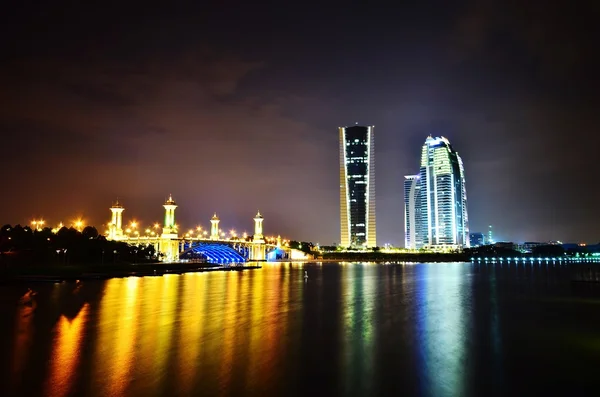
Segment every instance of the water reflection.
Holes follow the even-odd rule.
[[[179,315],[180,321],[180,331],[178,345],[187,347],[179,352],[179,363],[178,370],[182,394],[187,395],[192,394],[196,373],[196,365],[201,353],[202,342],[201,337],[203,331],[205,318],[205,312],[203,307],[206,297],[206,283],[207,277],[203,274],[198,273],[182,277],[183,281],[183,302],[181,312]]]
[[[70,320],[64,315],[61,316],[56,325],[56,332],[53,350],[51,356],[48,391],[49,396],[57,397],[67,395],[73,385],[79,359],[81,354],[80,350],[83,336],[83,331],[87,321],[89,306],[86,302],[74,319]]]
[[[468,336],[469,318],[466,313],[471,303],[470,277],[464,274],[464,264],[428,264],[417,267],[417,305],[418,311],[417,326],[421,356],[422,374],[422,386],[427,394],[448,396],[453,395],[460,396],[466,394],[465,386],[466,364],[466,344]]]
[[[490,295],[490,314],[491,318],[490,325],[490,336],[493,355],[492,366],[491,371],[496,391],[500,389],[502,384],[501,377],[502,372],[501,369],[502,351],[500,329],[500,317],[499,310],[496,272],[492,270],[489,274]]]
[[[157,322],[152,330],[150,335],[156,339],[154,351],[148,352],[148,356],[153,364],[151,372],[154,378],[152,381],[157,383],[162,386],[156,392],[169,393],[164,387],[163,379],[171,375],[168,365],[173,351],[174,332],[177,319],[177,307],[181,293],[178,287],[178,282],[184,276],[176,275],[166,275],[160,278],[145,278],[150,282],[157,280],[159,284],[158,291],[158,296],[150,297],[152,296],[144,297],[144,300],[153,300],[155,305],[155,315]]]
[[[37,309],[26,305],[15,306],[25,288],[0,289],[0,307],[10,313],[0,325],[0,335],[10,353],[0,358],[0,390],[8,390],[8,395],[162,396],[219,395],[261,396],[280,395],[517,395],[553,391],[557,379],[570,373],[582,388],[592,384],[600,355],[596,349],[574,347],[572,342],[599,329],[597,289],[577,298],[567,278],[566,288],[560,287],[560,269],[533,266],[450,264],[388,265],[362,264],[267,264],[259,271],[204,273],[84,282],[73,295],[73,283],[40,286]]]
[[[364,393],[372,389],[374,374],[374,319],[375,313],[374,304],[376,288],[374,269],[359,265],[351,265],[343,267],[342,278],[344,331],[343,344],[343,366],[345,370],[345,393]]]
[[[94,361],[95,371],[93,378],[102,395],[118,396],[123,395],[132,375],[134,363],[134,350],[137,334],[139,310],[139,304],[137,300],[140,278],[131,277],[123,279],[112,279],[107,281],[103,298],[101,302],[98,328],[98,337]]]
[[[18,308],[16,318],[16,324],[14,336],[13,355],[11,370],[11,375],[14,385],[20,383],[21,378],[26,359],[28,357],[33,340],[33,315],[37,305],[34,298],[31,298],[31,291],[28,291],[20,300],[21,303]],[[27,300],[27,304],[22,304]]]

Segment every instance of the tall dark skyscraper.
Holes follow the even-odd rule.
[[[364,248],[376,246],[376,216],[375,205],[374,126],[357,126],[339,127],[340,143],[340,196],[341,246],[346,247]]]
[[[449,246],[460,247],[469,246],[469,235],[466,191],[464,171],[462,160],[446,138],[429,136],[422,148],[420,171],[418,176],[407,176],[405,182],[405,212],[406,248],[438,247]],[[416,180],[414,184],[406,183],[412,178]]]

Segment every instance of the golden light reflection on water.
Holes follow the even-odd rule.
[[[179,353],[178,370],[180,380],[181,390],[184,395],[188,395],[192,393],[194,385],[198,361],[201,353],[202,343],[201,337],[204,327],[205,317],[205,312],[203,306],[205,303],[207,290],[206,285],[207,278],[205,274],[199,273],[189,274],[183,276],[183,301],[182,310],[180,314],[180,337],[178,342],[179,346],[184,347]]]
[[[17,317],[15,333],[15,341],[13,349],[12,378],[13,383],[17,384],[20,380],[27,356],[32,343],[33,329],[32,319],[36,306],[35,301],[30,305],[21,305],[17,312]]]
[[[124,394],[131,377],[134,364],[134,350],[136,338],[139,312],[138,295],[138,289],[141,278],[131,277],[123,279],[111,279],[106,282],[105,293],[100,306],[98,338],[96,345],[96,355],[95,362],[97,366],[93,380],[100,386],[104,395],[119,396]]]
[[[66,316],[62,315],[56,325],[56,334],[51,358],[50,373],[48,383],[48,395],[55,397],[64,396],[68,394],[69,390],[73,383],[77,365],[80,358],[80,348],[83,334],[83,330],[86,324],[88,315],[89,306],[86,302],[73,320],[69,320]]]
[[[230,395],[229,391],[232,382],[234,355],[234,351],[236,348],[235,334],[238,327],[236,311],[236,305],[238,298],[237,291],[239,287],[238,282],[239,273],[234,273],[228,272],[224,278],[225,283],[224,300],[224,306],[222,314],[223,323],[222,342],[222,354],[219,372],[222,374],[222,387],[220,391],[224,395]]]
[[[152,297],[148,296],[146,300],[154,300],[155,304],[159,307],[159,312],[155,314],[158,321],[155,328],[149,331],[156,336],[156,347],[154,351],[150,351],[143,357],[149,357],[154,366],[152,371],[155,377],[162,377],[166,375],[169,356],[171,352],[173,341],[173,334],[177,313],[177,304],[181,293],[178,287],[178,282],[182,276],[178,275],[166,275],[160,278],[148,278],[148,282],[158,282],[162,284],[159,297]],[[181,346],[182,350],[188,346]]]
[[[54,356],[61,357],[48,380],[55,395],[65,395],[73,391],[76,380],[72,375],[78,373],[79,347],[84,334],[91,348],[89,374],[84,378],[91,395],[113,396],[136,395],[194,394],[200,388],[209,395],[233,395],[247,389],[269,389],[272,375],[286,360],[285,353],[287,346],[285,336],[291,319],[289,300],[297,301],[302,292],[302,275],[298,273],[296,286],[292,285],[291,268],[282,268],[271,271],[202,273],[156,277],[110,279],[104,283],[102,295],[97,306],[86,304],[72,322],[62,317],[57,325],[57,338]],[[18,329],[25,328],[28,320],[22,318]],[[84,328],[88,318],[94,318],[94,323]]]
[[[252,273],[251,284],[251,298],[250,315],[251,327],[250,325],[248,360],[250,364],[248,370],[247,387],[253,387],[255,382],[260,379],[262,369],[260,368],[261,360],[260,354],[262,345],[264,342],[264,333],[266,330],[266,320],[264,310],[267,286],[265,284],[264,272]]]

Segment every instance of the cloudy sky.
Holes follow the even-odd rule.
[[[125,218],[147,223],[163,220],[162,202],[171,192],[180,206],[175,214],[182,227],[205,226],[215,210],[221,217],[222,228],[251,231],[253,214],[259,209],[265,216],[265,233],[329,244],[339,241],[338,126],[357,123],[375,125],[376,149],[378,244],[403,242],[402,176],[416,172],[421,146],[428,134],[446,136],[465,161],[471,231],[484,231],[492,223],[499,238],[516,241],[531,240],[600,241],[599,205],[599,83],[596,39],[598,4],[485,1],[468,2],[424,1],[412,6],[349,2],[311,3],[195,2],[137,2],[39,6],[20,1],[6,9],[0,31],[0,125],[3,153],[0,162],[4,185],[0,223],[28,223],[33,217],[43,217],[52,224],[82,217],[95,226],[108,221],[110,203],[118,196],[126,207]]]

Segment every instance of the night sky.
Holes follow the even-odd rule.
[[[133,2],[85,4],[54,2],[52,6],[34,6],[27,2],[16,2],[1,11],[0,127],[3,153],[0,162],[3,182],[0,223],[28,223],[33,217],[43,217],[52,224],[82,216],[97,227],[108,220],[110,203],[118,196],[126,206],[125,220],[135,218],[145,224],[163,219],[162,204],[170,192],[179,204],[176,220],[184,228],[200,224],[207,227],[214,210],[220,215],[223,228],[250,232],[257,208],[265,215],[265,233],[328,244],[339,241],[339,206],[338,127],[357,123],[375,125],[378,243],[404,244],[402,176],[417,172],[421,146],[428,134],[446,136],[464,159],[471,231],[483,231],[492,223],[499,239],[514,241],[599,241],[600,102],[597,51],[599,3],[528,1],[420,2],[416,5],[387,7],[385,3],[321,2],[282,2],[267,6],[257,2],[180,5],[176,2]]]

